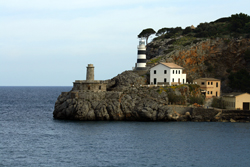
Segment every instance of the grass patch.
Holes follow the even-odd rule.
[[[172,44],[176,45],[185,46],[185,43],[187,45],[188,44],[192,44],[190,43],[196,39],[195,37],[186,36],[184,37],[183,37],[177,40]]]
[[[162,58],[162,56],[159,57],[151,59],[150,60],[147,64],[154,64],[159,62]]]

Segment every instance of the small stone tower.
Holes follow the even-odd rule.
[[[93,64],[88,64],[87,69],[86,80],[92,81],[93,79],[94,81],[94,68]]]
[[[137,61],[136,66],[136,70],[146,70],[146,49],[145,42],[142,38],[139,42],[138,51]]]
[[[74,92],[85,91],[91,91],[95,92],[102,91],[106,91],[106,89],[107,81],[99,80],[94,80],[94,68],[93,64],[88,64],[87,69],[86,76],[86,80],[75,80],[74,84],[73,82],[73,87],[72,91]],[[78,95],[71,95],[75,97],[78,96]],[[80,98],[80,94],[79,93],[79,98]]]

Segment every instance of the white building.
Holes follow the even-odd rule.
[[[186,83],[186,74],[184,74],[182,73],[183,67],[177,65],[173,63],[164,63],[162,62],[154,66],[150,69],[150,84],[167,84],[171,85],[182,84]]]

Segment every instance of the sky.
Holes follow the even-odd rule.
[[[214,21],[222,17],[227,17],[237,13],[244,13],[250,15],[249,8],[250,4],[250,0],[212,0],[208,1],[198,0],[130,0],[123,1],[111,0],[6,0],[0,0],[0,86],[72,86],[75,80],[86,80],[86,68],[88,64],[94,64],[95,68],[95,80],[102,80],[111,79],[126,70],[131,70],[135,65],[137,58],[137,46],[139,43],[137,36],[143,29],[152,28],[156,31],[164,27],[180,27],[184,28],[192,25],[196,26],[201,23]]]

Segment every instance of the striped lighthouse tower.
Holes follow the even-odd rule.
[[[140,39],[138,49],[138,53],[136,66],[136,70],[144,70],[148,69],[146,67],[146,50],[145,41],[142,39]]]

